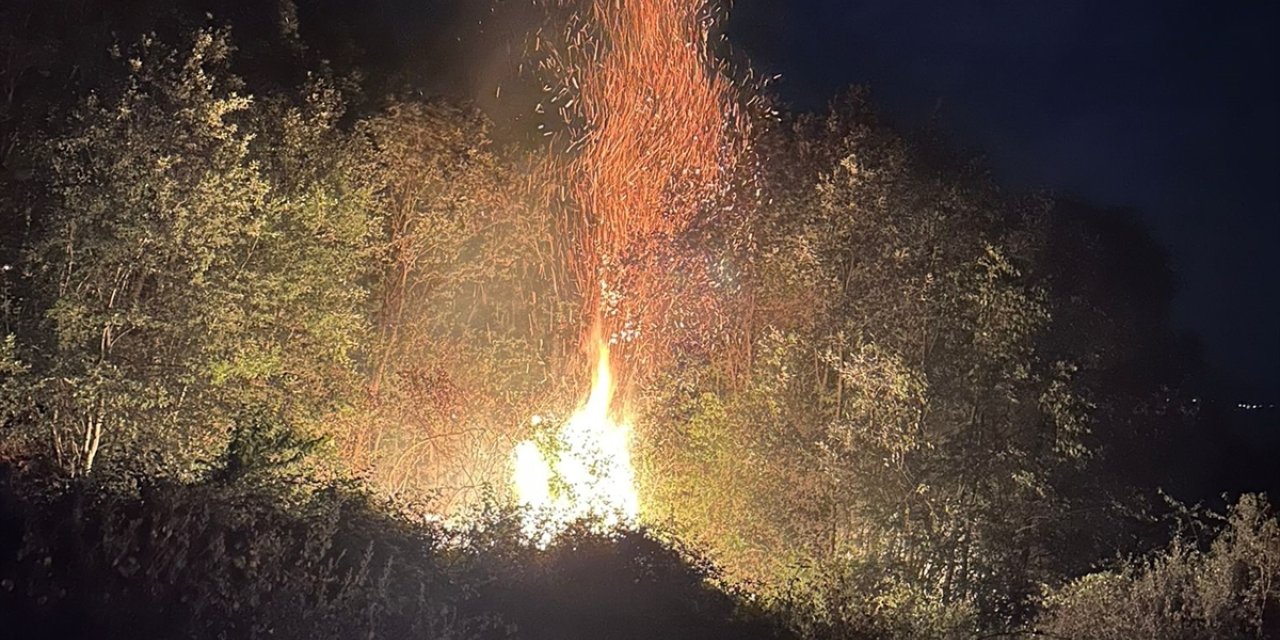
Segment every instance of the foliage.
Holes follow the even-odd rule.
[[[1076,524],[1067,514],[1101,507],[1074,500],[1058,488],[1079,479],[1091,453],[1090,390],[1077,383],[1078,364],[1041,343],[1056,307],[1031,274],[1045,210],[1040,201],[1002,195],[981,176],[961,170],[938,171],[872,117],[858,95],[836,103],[828,116],[798,118],[768,136],[770,202],[741,231],[745,240],[728,239],[741,290],[731,312],[741,317],[744,349],[672,372],[656,386],[645,454],[649,461],[650,497],[680,534],[708,545],[735,575],[778,587],[779,597],[812,606],[811,616],[834,624],[855,609],[879,618],[921,621],[925,628],[889,623],[905,638],[1008,627],[1027,617],[1038,582],[1054,574],[1076,550],[1060,542]]]
[[[272,491],[216,484],[143,484],[140,495],[121,494],[80,483],[42,489],[4,469],[0,470],[0,625],[23,638],[103,637],[108,638],[275,638],[340,639],[366,637],[466,639],[513,638],[777,638],[769,621],[705,584],[705,570],[644,533],[627,533],[617,540],[578,532],[544,551],[521,545],[502,524],[515,522],[514,513],[493,512],[488,528],[457,532],[394,514],[396,507],[338,484],[313,493],[308,501],[286,510]]]
[[[1125,563],[1113,569],[1089,574],[1049,593],[1037,629],[1049,637],[1069,637],[1083,640],[1229,638],[1270,637],[1280,620],[1280,523],[1262,495],[1246,494],[1231,506],[1223,525],[1204,550],[1192,536],[1179,536],[1165,550],[1136,562]]]
[[[75,114],[67,134],[39,141],[35,155],[49,194],[42,233],[25,254],[22,267],[32,282],[44,321],[27,330],[21,349],[32,365],[26,393],[38,410],[30,430],[52,435],[46,443],[60,466],[76,476],[127,461],[132,469],[188,476],[222,449],[234,415],[252,406],[286,412],[294,423],[305,426],[343,402],[354,382],[353,352],[361,342],[364,271],[371,229],[369,196],[335,128],[342,109],[339,97],[318,83],[297,106],[278,101],[259,103],[239,93],[237,79],[225,70],[232,50],[225,33],[202,31],[187,50],[175,51],[146,39],[122,61],[130,71],[120,88],[90,97]]]
[[[24,403],[20,401],[20,390],[23,378],[28,372],[27,366],[17,357],[16,338],[11,333],[0,342],[0,425],[0,429],[7,430],[14,421],[19,420],[24,409]],[[11,438],[1,438],[0,443],[0,458],[10,458],[15,452],[5,450],[15,446]]]
[[[325,440],[321,438],[302,438],[296,429],[278,417],[259,410],[240,417],[232,430],[226,450],[216,464],[211,475],[215,481],[226,484],[238,484],[262,491],[274,491],[284,496],[293,485],[301,485],[317,477],[316,470],[307,464]]]
[[[549,212],[534,205],[515,158],[499,153],[488,138],[489,123],[478,113],[443,102],[401,102],[360,123],[356,129],[370,147],[374,180],[379,185],[378,210],[382,222],[377,265],[380,271],[369,307],[376,335],[369,346],[368,373],[371,404],[341,439],[345,459],[357,466],[369,466],[378,485],[396,493],[436,492],[436,508],[449,513],[475,500],[484,485],[504,483],[508,456],[520,429],[552,389],[557,363],[571,347],[562,335],[572,325],[571,300],[553,295],[557,264]]]

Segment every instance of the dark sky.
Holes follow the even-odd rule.
[[[1209,362],[1237,382],[1240,395],[1269,400],[1280,398],[1280,178],[1280,72],[1277,68],[1280,4],[1259,0],[1189,1],[1181,0],[1039,1],[1017,0],[736,0],[729,36],[759,70],[785,74],[778,88],[797,107],[817,107],[848,84],[867,84],[889,121],[906,128],[924,127],[934,116],[954,141],[984,153],[999,179],[1014,187],[1046,187],[1099,206],[1132,206],[1170,252],[1181,288],[1175,303],[1179,324],[1202,337]]]

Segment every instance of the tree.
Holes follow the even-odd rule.
[[[737,574],[775,585],[795,584],[811,614],[835,622],[871,614],[909,626],[923,621],[938,633],[979,626],[1001,628],[1026,617],[1039,580],[1053,574],[1066,551],[1058,539],[1076,505],[1059,491],[1089,458],[1090,401],[1069,355],[1042,350],[1040,341],[1056,305],[1033,277],[1047,207],[1041,200],[1002,195],[983,175],[962,164],[933,165],[877,122],[857,95],[838,102],[828,117],[799,117],[767,137],[769,202],[747,226],[747,250],[732,257],[743,291],[735,311],[753,348],[746,373],[720,385],[713,360],[700,367],[684,366],[663,380],[648,434],[652,503],[661,504],[677,530],[714,548]],[[921,635],[930,629],[889,624],[905,635]]]
[[[376,333],[369,347],[369,411],[346,428],[342,440],[344,457],[358,468],[370,469],[383,490],[400,493],[434,493],[436,510],[449,512],[478,497],[485,484],[505,485],[509,456],[530,416],[555,387],[559,361],[571,348],[563,338],[573,327],[568,293],[555,285],[559,263],[550,210],[539,206],[519,165],[526,158],[497,149],[489,138],[489,123],[477,112],[445,102],[400,101],[358,126],[371,148],[380,215],[379,268],[371,310]]]
[[[78,109],[63,134],[40,141],[33,154],[47,189],[41,232],[25,254],[22,266],[33,281],[44,322],[27,333],[25,348],[32,366],[27,393],[41,411],[28,431],[48,434],[48,446],[60,466],[76,476],[98,468],[101,456],[180,476],[196,472],[223,447],[234,415],[250,406],[269,406],[305,426],[342,405],[355,379],[352,355],[361,338],[371,222],[370,193],[336,124],[342,112],[340,96],[317,82],[300,100],[256,103],[226,69],[233,52],[226,32],[198,31],[189,48],[178,52],[148,38],[121,59],[129,71],[117,88],[93,95]]]

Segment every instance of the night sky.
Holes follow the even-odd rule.
[[[1174,309],[1179,325],[1203,339],[1205,357],[1243,401],[1280,399],[1280,253],[1275,250],[1280,237],[1280,90],[1276,35],[1280,30],[1280,4],[1257,1],[1116,0],[1063,2],[918,0],[736,0],[729,37],[760,71],[785,74],[777,89],[796,107],[818,107],[845,86],[866,83],[887,120],[907,130],[935,123],[957,143],[984,154],[999,181],[1017,188],[1047,188],[1094,205],[1133,208],[1171,255],[1180,286]]]

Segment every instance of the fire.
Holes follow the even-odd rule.
[[[680,253],[692,231],[725,213],[731,177],[738,171],[749,133],[749,123],[729,74],[713,53],[714,35],[723,19],[722,3],[710,0],[540,0],[543,4],[571,12],[565,20],[553,20],[535,39],[531,58],[537,60],[546,95],[541,108],[557,110],[565,126],[553,147],[564,152],[562,162],[551,164],[544,183],[557,185],[560,200],[574,203],[560,224],[568,245],[565,255],[568,274],[583,298],[582,338],[601,331],[614,345],[615,376],[626,391],[668,360],[675,344],[685,336],[684,325],[701,322],[714,313],[710,293],[688,285],[699,276],[699,256]]]
[[[514,456],[514,485],[519,504],[525,508],[524,531],[532,539],[545,543],[569,525],[580,520],[589,521],[601,531],[635,523],[639,513],[639,503],[630,451],[631,428],[625,423],[616,420],[611,411],[615,389],[610,368],[608,346],[601,344],[591,391],[585,404],[545,441],[528,440],[518,444]]]
[[[696,260],[681,262],[678,249],[699,220],[710,221],[720,209],[748,137],[748,123],[737,102],[738,91],[712,55],[712,33],[718,23],[717,2],[706,0],[542,0],[545,6],[572,11],[561,33],[540,33],[533,42],[540,71],[550,77],[545,87],[547,102],[561,113],[568,133],[564,162],[550,162],[547,184],[556,184],[561,199],[577,203],[563,219],[567,270],[582,297],[581,328],[598,355],[591,391],[585,405],[555,432],[517,446],[514,456],[514,486],[520,504],[526,507],[525,533],[544,544],[574,521],[586,519],[605,529],[634,523],[640,510],[629,447],[630,427],[612,412],[619,389],[630,391],[670,352],[686,319],[708,315],[699,311],[712,305],[682,297],[677,282],[696,278]],[[610,364],[608,345],[614,345],[618,362]]]

